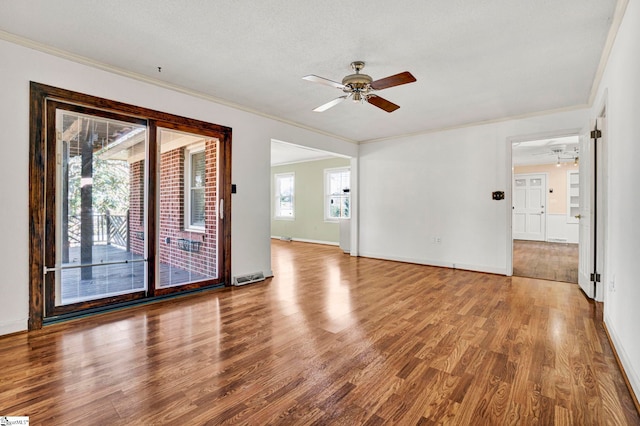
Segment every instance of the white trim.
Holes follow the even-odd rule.
[[[513,144],[518,141],[508,138],[506,141],[506,156],[505,154],[507,175],[505,188],[506,230],[506,252],[505,275],[509,277],[513,275],[513,193],[513,181],[514,177],[513,154]]]
[[[512,116],[507,116],[489,120],[472,122],[457,125],[441,127],[393,136],[379,138],[359,141],[358,144],[366,144],[412,137],[461,129],[498,123],[531,118],[584,109],[590,108],[591,104],[579,104],[579,105],[535,112]],[[537,139],[545,139],[543,136]],[[535,139],[524,139],[527,140],[537,140]],[[554,133],[553,135],[560,136]]]
[[[367,252],[363,253],[361,251],[360,257],[372,258],[382,260],[394,261],[428,266],[441,267],[452,269],[466,270],[474,272],[495,274],[502,275],[506,275],[506,269],[480,265],[447,262],[445,262],[435,260],[414,258],[399,256],[393,256],[376,253]]]
[[[334,246],[339,246],[339,242],[328,241],[318,240],[299,238],[291,237],[290,241],[300,242],[307,243],[318,244]],[[278,240],[282,238],[281,236],[272,236],[269,238],[274,239],[278,239]]]
[[[28,330],[28,318],[23,318],[23,319],[5,322],[0,322],[0,336],[19,332]]]
[[[336,158],[336,156],[332,155],[328,155],[324,157],[323,157],[308,159],[294,161],[279,163],[275,163],[271,164],[271,167],[277,167],[296,164],[304,163],[308,162],[312,162],[328,160]]]
[[[572,197],[571,192],[572,186],[571,179],[571,175],[577,174],[579,180],[579,170],[574,169],[572,170],[566,170],[566,189],[567,193],[566,200],[566,224],[576,224],[580,221],[574,216],[576,215],[571,215],[571,199]],[[578,205],[579,208],[579,202]]]
[[[640,374],[633,369],[633,364],[624,349],[624,346],[617,335],[614,328],[611,327],[612,323],[608,315],[604,315],[604,321],[605,325],[621,364],[624,370],[624,372],[635,394],[636,398],[640,398],[640,377],[637,375]]]
[[[294,221],[296,216],[295,209],[295,198],[296,200],[295,191],[295,172],[284,172],[282,173],[274,173],[274,180],[273,184],[274,192],[272,195],[274,202],[273,220],[287,220]],[[278,183],[279,178],[283,177],[292,177],[292,192],[291,196],[292,216],[283,216],[278,214],[280,210],[278,206],[279,204],[277,200],[280,198],[280,186]]]
[[[350,222],[351,225],[350,234],[351,239],[350,244],[350,255],[354,257],[359,256],[359,152],[357,157],[351,157],[350,166],[351,175],[350,192],[350,213],[351,217]]]
[[[338,223],[342,219],[351,219],[351,170],[350,166],[344,166],[342,167],[325,168],[323,171],[323,212],[324,222],[331,223]],[[329,187],[328,183],[329,174],[336,173],[343,173],[348,171],[349,175],[349,193],[345,195],[349,201],[349,216],[345,217],[341,217],[335,218],[329,216],[329,207],[328,200],[336,194],[328,194]],[[344,193],[340,196],[345,196]]]
[[[205,153],[205,175],[206,173],[206,162],[205,143],[203,142],[189,146],[184,149],[184,168],[183,172],[184,182],[184,192],[183,196],[184,204],[184,216],[183,220],[184,225],[183,227],[185,231],[188,231],[201,233],[205,232],[205,225],[193,225],[191,222],[191,190],[192,156],[201,153]],[[202,187],[203,191],[205,191],[205,187]]]
[[[600,128],[602,132],[602,141],[600,155],[598,159],[600,166],[602,180],[599,186],[600,192],[601,208],[598,214],[602,228],[601,242],[602,246],[602,269],[601,273],[602,279],[601,284],[596,289],[601,293],[596,292],[596,300],[605,302],[607,284],[611,278],[609,259],[609,246],[610,248],[609,236],[610,186],[610,182],[609,178],[611,167],[610,160],[611,156],[610,151],[611,142],[608,121],[609,123],[608,88],[605,88],[603,92],[596,111],[599,111],[598,116],[602,122]],[[600,297],[597,298],[599,293]]]
[[[593,106],[603,76],[607,65],[610,54],[620,27],[624,17],[629,0],[618,0],[616,6],[609,31],[605,43],[596,72],[591,89],[588,101],[589,105]]]

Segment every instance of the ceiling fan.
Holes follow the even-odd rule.
[[[579,148],[576,146],[568,149],[566,145],[556,145],[550,147],[543,152],[538,152],[533,155],[554,156],[559,160],[573,160],[577,157],[579,153]]]
[[[578,165],[579,153],[579,149],[577,145],[569,149],[566,145],[562,144],[560,145],[555,145],[548,147],[544,151],[540,152],[536,152],[531,155],[536,156],[555,157],[556,161],[556,166],[559,167],[561,166],[561,162],[573,161],[576,166]]]
[[[347,99],[352,98],[353,101],[362,103],[366,102],[371,104],[390,113],[401,107],[373,93],[375,91],[381,90],[392,87],[415,82],[416,78],[411,73],[407,71],[374,81],[369,75],[363,74],[359,74],[366,64],[362,61],[353,61],[350,66],[356,73],[344,77],[341,83],[314,75],[307,75],[302,79],[309,81],[326,85],[337,88],[343,91],[345,95],[339,97],[314,109],[315,112],[323,112]]]

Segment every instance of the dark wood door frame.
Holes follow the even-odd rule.
[[[147,212],[148,244],[147,269],[149,286],[152,290],[147,294],[128,295],[120,299],[112,298],[111,303],[125,302],[140,298],[146,300],[155,296],[152,285],[155,281],[156,245],[156,217],[158,210],[156,193],[160,189],[156,183],[157,161],[157,143],[156,132],[159,127],[189,132],[217,138],[219,147],[218,165],[219,169],[218,184],[219,198],[224,199],[224,219],[220,225],[219,237],[218,282],[228,286],[231,282],[231,154],[232,132],[231,128],[128,104],[37,83],[31,82],[30,95],[29,216],[30,221],[29,236],[29,330],[40,329],[46,316],[53,314],[45,309],[51,305],[52,295],[45,291],[45,264],[46,247],[51,246],[53,239],[45,231],[55,226],[55,212],[45,211],[46,193],[55,188],[55,180],[47,175],[47,158],[55,158],[55,148],[47,139],[47,135],[51,136],[51,129],[47,129],[55,117],[46,104],[52,101],[67,105],[72,109],[90,111],[104,117],[128,117],[130,121],[146,122],[149,133],[148,171],[147,190],[149,195],[146,206]],[[94,309],[97,303],[88,302],[83,306],[74,306],[74,309]],[[63,313],[64,309],[55,313]]]

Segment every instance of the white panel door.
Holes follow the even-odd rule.
[[[513,191],[513,238],[525,240],[544,241],[546,237],[546,175],[542,174],[518,174],[514,176]]]
[[[589,275],[594,271],[594,265],[593,246],[594,242],[593,223],[593,202],[594,190],[593,186],[594,166],[593,162],[595,145],[594,140],[590,138],[589,131],[593,125],[581,132],[579,140],[580,161],[579,166],[579,254],[578,277],[578,284],[589,298],[594,298],[594,287]]]

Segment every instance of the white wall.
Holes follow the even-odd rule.
[[[567,214],[547,214],[546,233],[546,241],[551,242],[561,242],[577,244],[579,241],[579,232],[577,223],[567,223]]]
[[[599,115],[602,105],[606,104],[607,111],[608,163],[609,179],[607,187],[608,201],[608,218],[606,222],[607,233],[604,278],[605,285],[604,300],[604,316],[605,322],[636,395],[640,397],[640,301],[640,276],[636,268],[640,253],[640,227],[637,216],[640,211],[640,200],[638,186],[640,180],[640,100],[640,1],[630,0],[607,65],[591,115],[592,119]],[[615,287],[611,284],[615,278]]]
[[[509,273],[507,255],[511,232],[508,226],[510,215],[510,152],[507,148],[509,138],[555,132],[576,131],[586,124],[588,110],[583,109],[546,115],[462,128],[360,145],[360,255],[504,274]],[[505,201],[492,201],[491,193],[498,190],[507,191]],[[441,239],[440,244],[432,241],[437,237]]]
[[[29,236],[28,207],[29,81],[33,81],[227,126],[233,128],[232,161],[232,181],[236,184],[239,192],[232,197],[232,275],[262,271],[270,275],[270,144],[272,138],[350,156],[357,156],[357,145],[352,144],[317,133],[182,93],[67,60],[0,40],[0,129],[0,199],[2,203],[0,218],[0,269],[2,276],[0,283],[0,335],[26,329],[28,314],[28,240]]]

